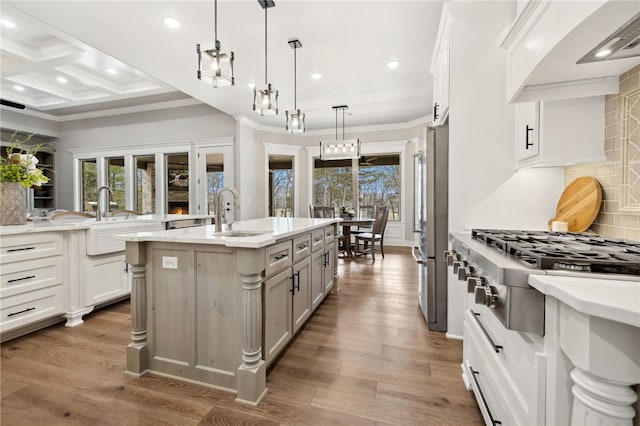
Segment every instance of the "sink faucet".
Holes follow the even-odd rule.
[[[220,189],[216,196],[216,207],[215,228],[215,232],[222,232],[222,225],[223,219],[226,224],[226,219],[224,214],[224,210],[230,211],[228,207],[224,209],[222,205],[223,200],[221,195],[225,192],[228,192],[232,194],[233,198],[233,207],[238,210],[240,207],[239,200],[240,202],[239,194],[237,190],[233,188],[228,187],[224,187]]]
[[[103,208],[101,204],[102,197],[101,196],[101,191],[106,189],[107,193],[107,203],[106,214],[110,213],[109,212],[111,198],[113,194],[112,190],[107,186],[101,186],[97,191],[97,206],[96,221],[101,221],[103,213]]]

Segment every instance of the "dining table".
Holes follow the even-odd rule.
[[[342,231],[344,242],[345,248],[345,252],[348,258],[355,258],[355,253],[351,249],[351,227],[373,227],[375,220],[372,218],[345,218],[339,223],[342,227]]]

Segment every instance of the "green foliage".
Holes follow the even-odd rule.
[[[0,157],[0,182],[17,182],[26,188],[39,185],[50,181],[43,173],[42,169],[36,166],[38,162],[37,154],[42,151],[49,151],[49,148],[44,143],[34,144],[27,143],[33,138],[34,134],[28,134],[22,139],[17,131],[11,134],[6,150],[6,157]]]

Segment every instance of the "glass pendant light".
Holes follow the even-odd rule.
[[[278,91],[272,87],[272,85],[268,83],[267,76],[267,9],[275,6],[274,0],[258,0],[258,2],[265,12],[265,85],[260,87],[254,87],[254,97],[253,110],[262,116],[267,115],[274,115],[278,114]]]
[[[286,130],[292,133],[305,133],[305,114],[300,111],[297,107],[297,76],[296,63],[297,65],[296,49],[302,47],[300,40],[293,40],[288,42],[291,48],[294,49],[294,111],[286,111]]]
[[[228,53],[222,50],[220,42],[217,37],[217,0],[214,0],[214,29],[215,41],[197,45],[198,61],[198,67],[197,78],[215,87],[227,86],[231,86],[235,84],[234,73],[233,68],[234,56],[233,52]]]
[[[344,140],[344,117],[345,111],[349,107],[345,105],[331,107],[336,111],[336,141],[320,141],[320,159],[324,161],[329,160],[356,159],[360,159],[360,140],[356,139]],[[342,110],[342,139],[338,141],[338,110]]]

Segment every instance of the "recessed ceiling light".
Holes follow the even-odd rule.
[[[600,57],[605,57],[611,54],[612,53],[611,49],[605,49],[598,51],[595,55],[595,57],[602,58]]]
[[[106,71],[108,73],[113,75],[117,74],[117,71],[115,69],[111,68],[107,68]]]
[[[248,87],[252,89],[254,89],[256,87],[256,83],[248,83]]]
[[[11,21],[4,19],[0,19],[0,24],[5,27],[8,28],[16,28],[16,24]]]
[[[64,77],[63,76],[59,76],[58,78],[57,76],[57,81],[60,83],[67,83],[68,80]]]
[[[179,21],[173,18],[167,17],[168,18],[164,18],[163,23],[170,28],[175,29],[180,28],[181,24]]]
[[[22,86],[18,85],[14,85],[14,89],[21,92],[25,90],[26,89]]]
[[[311,73],[311,78],[317,80],[322,78],[322,75],[319,73],[313,73],[312,75]]]
[[[395,69],[396,68],[399,66],[399,62],[397,61],[392,61],[388,63],[387,62],[387,67],[391,69]]]

